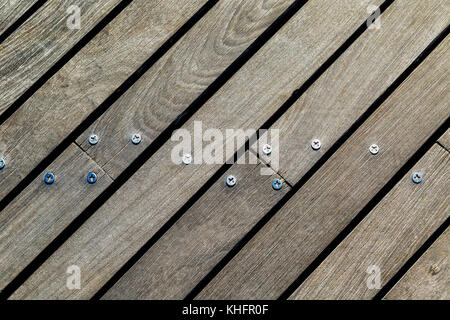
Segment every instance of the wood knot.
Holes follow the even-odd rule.
[[[440,271],[440,269],[438,265],[434,264],[430,266],[429,272],[433,275],[435,275],[439,273]]]

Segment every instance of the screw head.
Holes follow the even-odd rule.
[[[49,185],[53,184],[55,180],[55,175],[52,173],[46,173],[44,177],[44,182]]]
[[[369,148],[370,153],[373,155],[374,155],[378,154],[380,149],[378,145],[376,144],[372,144]]]
[[[6,165],[6,163],[4,159],[2,158],[0,158],[0,170],[4,168]]]
[[[137,134],[133,134],[131,137],[131,142],[136,145],[138,145],[142,140],[142,139],[141,135],[136,133]]]
[[[182,156],[182,160],[183,164],[188,165],[192,163],[192,156],[189,154],[185,154]]]
[[[311,143],[311,145],[312,149],[317,151],[317,150],[321,149],[321,141],[318,139],[313,139]]]
[[[272,186],[274,190],[280,190],[282,188],[283,182],[279,179],[275,179],[274,181],[273,179]]]
[[[90,135],[88,139],[88,142],[92,145],[96,145],[99,141],[99,137],[97,135],[93,134],[94,135]]]
[[[90,172],[87,176],[87,182],[90,184],[94,184],[97,180],[97,176],[94,172]]]
[[[228,187],[233,187],[236,185],[237,181],[238,180],[234,177],[236,176],[231,175],[226,178],[226,183]]]
[[[412,177],[412,181],[417,184],[421,183],[423,179],[423,178],[422,174],[415,172],[417,173],[413,173]]]
[[[268,144],[265,144],[262,149],[263,153],[266,155],[270,155],[272,152],[272,146]]]

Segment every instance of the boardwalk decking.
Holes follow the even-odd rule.
[[[0,6],[0,157],[6,165],[0,171],[0,296],[9,299],[449,299],[448,252],[450,140],[449,41],[449,3],[445,0],[344,0],[331,3],[327,0],[231,0],[153,1],[143,0],[61,1],[7,1]],[[258,158],[255,163],[197,163],[208,141],[193,145],[193,164],[172,162],[173,149],[180,143],[171,137],[180,128],[193,137],[200,121],[203,132],[209,129],[225,133],[227,129],[279,129],[278,139],[268,133],[254,137],[273,146],[272,154],[262,152],[261,143],[238,141],[233,151],[244,150],[241,159]],[[77,266],[81,273],[81,287],[74,289],[67,286],[69,266]],[[81,29],[68,28],[69,9],[73,4],[81,10]],[[49,186],[42,180],[47,171],[55,174],[55,182]],[[223,151],[235,139],[228,136],[216,146]],[[374,287],[368,283],[374,269],[381,282]],[[225,182],[228,175],[237,177],[237,185],[229,188]],[[96,172],[98,180],[91,185],[86,178],[89,172]],[[143,140],[134,145],[129,138],[138,132]],[[414,184],[411,176],[419,171],[423,182]],[[271,186],[275,178],[284,183],[280,191]],[[320,139],[321,149],[313,150],[311,140]],[[98,144],[88,143],[92,134],[99,136]],[[379,153],[371,154],[370,145],[379,145]]]

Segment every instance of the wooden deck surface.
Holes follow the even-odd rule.
[[[449,21],[450,2],[443,0],[342,0],[331,3],[327,0],[232,0],[150,1],[144,0],[18,1],[0,3],[0,157],[6,165],[0,171],[0,296],[6,299],[437,299],[449,299],[448,261],[450,113],[449,68],[450,64]],[[233,151],[244,150],[236,163],[204,163],[199,157],[210,142],[195,143],[191,165],[171,160],[178,141],[171,136],[180,129],[194,136],[200,122],[203,131],[278,129],[278,135],[262,134],[256,137],[274,147],[271,154],[264,154],[261,143],[238,141]],[[80,8],[80,29],[68,28],[69,6]],[[73,289],[67,285],[71,265],[80,269],[81,287]],[[235,138],[227,136],[215,146],[225,161],[231,157],[224,150]],[[42,180],[47,171],[55,174],[55,182],[49,186]],[[225,182],[229,174],[237,177],[237,185],[229,188]],[[96,172],[98,181],[91,185],[86,178],[89,172]],[[129,138],[138,132],[143,140],[136,146]],[[271,186],[275,178],[284,183],[280,191]],[[311,140],[320,139],[321,149],[313,150]],[[413,183],[413,173],[421,173],[422,183]],[[99,136],[98,144],[88,143],[92,134]],[[373,155],[368,148],[375,143],[380,151]]]

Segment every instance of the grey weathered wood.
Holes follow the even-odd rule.
[[[448,131],[438,140],[439,144],[448,151],[450,151],[450,130],[446,130]]]
[[[42,298],[46,297],[76,299],[91,297],[189,198],[216,172],[220,165],[195,165],[183,166],[172,162],[171,155],[173,147],[179,143],[170,141],[161,147],[139,170],[125,185],[121,188],[51,257],[24,284],[12,298]],[[340,1],[332,8],[326,0],[313,0],[307,2],[303,8],[229,81],[183,126],[192,133],[193,120],[202,120],[204,130],[211,128],[225,129],[238,128],[244,129],[257,128],[264,123],[299,84],[304,82],[329,56],[338,47],[347,39],[368,15],[366,6],[357,5],[351,0]],[[63,267],[68,261],[79,265],[86,279],[91,280],[83,285],[81,289],[68,292],[61,283],[66,276]],[[295,56],[289,53],[296,51]],[[163,182],[155,185],[155,181]]]
[[[0,2],[0,35],[13,24],[30,8],[39,0],[4,0]]]
[[[201,21],[160,60],[89,128],[77,140],[78,144],[104,168],[112,177],[116,177],[173,121],[254,41],[293,1],[283,0],[269,2],[233,0],[219,2],[205,18]],[[143,142],[137,147],[130,143],[130,136],[137,131],[143,136]],[[101,143],[93,147],[88,143],[88,136],[94,133],[101,137]]]
[[[0,115],[22,94],[68,51],[102,19],[121,0],[106,0],[102,1],[92,0],[51,0],[46,3],[4,42],[0,46]],[[66,11],[72,5],[80,7],[81,13],[81,29],[70,29],[67,25],[67,21],[70,16]]]
[[[53,172],[57,178],[52,185],[46,185],[43,181],[43,175],[37,178],[4,210],[0,216],[0,289],[2,289],[25,267],[88,205],[111,183],[111,179],[106,175],[101,168],[76,145],[72,144],[45,172]],[[98,181],[91,186],[87,181],[87,174],[92,171],[98,175]]]
[[[278,172],[292,184],[296,183],[331,147],[389,86],[420,54],[426,47],[448,24],[448,2],[444,0],[420,1],[399,0],[394,2],[380,18],[380,29],[367,30],[296,102],[272,127],[280,130],[279,146],[280,150],[280,164]],[[323,147],[318,151],[312,151],[311,142],[315,137],[321,140]],[[271,160],[261,154],[264,159]]]
[[[449,259],[450,253],[450,229],[447,229],[413,266],[392,289],[386,296],[385,299],[390,300],[403,300],[407,299],[422,300],[450,300],[450,263]]]
[[[0,172],[1,183],[0,200],[10,191],[45,157],[124,81],[204,4],[207,0],[179,1],[175,0],[159,1],[135,0],[126,8],[58,72],[0,127],[0,154],[8,163],[8,167]],[[16,134],[20,131],[20,137]]]
[[[449,115],[450,111],[448,107],[449,95],[447,79],[447,67],[449,56],[449,40],[447,37],[427,58],[347,141],[252,239],[209,284],[199,295],[199,299],[266,299],[279,297],[287,288],[324,249],[348,224],[438,127],[442,124]],[[377,156],[370,155],[369,146],[375,141],[382,148]]]
[[[167,232],[106,294],[102,299],[183,299],[195,286],[251,228],[267,211],[281,199],[290,188],[285,183],[281,191],[275,191],[272,187],[272,181],[280,176],[260,175],[260,165],[234,164]],[[235,187],[231,188],[225,185],[225,180],[228,175],[233,175],[239,180]]]
[[[447,152],[436,144],[401,180],[351,233],[325,260],[297,290],[290,299],[372,299],[378,292],[431,235],[449,216],[450,208],[450,199],[448,195],[450,176],[450,158]],[[369,279],[374,273],[367,273],[367,269],[374,266],[380,270],[380,287],[376,289],[374,279]],[[424,181],[418,185],[413,183],[411,176],[416,170],[424,174]],[[371,287],[367,285],[368,280]]]

